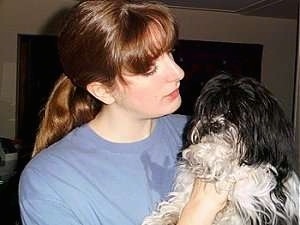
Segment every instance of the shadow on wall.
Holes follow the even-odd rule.
[[[50,17],[46,23],[42,27],[39,32],[41,34],[50,34],[57,35],[61,29],[65,20],[66,20],[68,14],[70,10],[70,8],[63,8],[58,11],[52,16]]]

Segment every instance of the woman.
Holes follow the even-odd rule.
[[[179,89],[180,80],[184,77],[184,72],[173,60],[171,52],[177,37],[177,29],[175,21],[167,8],[157,3],[147,3],[117,0],[88,0],[74,6],[58,38],[58,47],[64,74],[56,84],[46,105],[43,119],[36,140],[33,157],[24,170],[20,180],[20,204],[21,214],[24,225],[35,224],[91,224],[114,225],[141,224],[145,216],[149,214],[171,189],[175,171],[176,156],[182,145],[182,132],[187,120],[185,116],[171,115],[181,104]],[[185,208],[178,224],[211,224],[217,212],[223,207],[226,196],[219,194],[208,184],[197,183],[191,199]]]

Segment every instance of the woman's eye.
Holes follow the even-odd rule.
[[[156,74],[157,68],[156,64],[155,66],[151,67],[151,69],[143,75],[147,76],[150,76],[154,74],[155,72]]]

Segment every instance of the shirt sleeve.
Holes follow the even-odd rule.
[[[63,201],[59,196],[55,188],[55,184],[51,183],[50,186],[48,179],[45,175],[40,174],[37,170],[31,168],[27,168],[22,174],[20,179],[19,186],[19,204],[22,222],[23,225],[62,225],[60,224],[77,225],[82,224],[79,218],[74,214],[70,208],[66,206]]]
[[[20,201],[20,207],[22,223],[24,225],[55,225],[64,224],[73,225],[77,225],[81,224],[71,212],[58,202],[47,200],[36,200],[38,199],[30,200],[24,200],[24,199]]]

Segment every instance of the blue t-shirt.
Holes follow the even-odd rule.
[[[145,216],[151,213],[159,201],[165,198],[171,189],[173,180],[175,176],[175,167],[177,155],[182,146],[182,133],[187,120],[186,116],[176,115],[168,115],[157,120],[155,128],[149,138],[133,143],[113,143],[103,139],[93,132],[87,124],[75,129],[62,139],[41,152],[28,163],[21,175],[19,187],[19,201],[23,225],[80,225],[136,225],[141,224]]]

